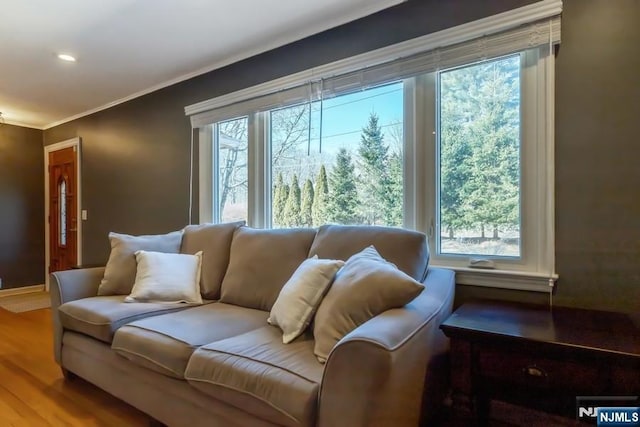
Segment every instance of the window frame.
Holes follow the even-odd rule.
[[[457,35],[479,33],[485,28],[509,28],[507,14],[522,23],[532,22],[536,29],[549,27],[549,44],[537,43],[537,47],[525,48],[482,58],[487,60],[519,52],[523,57],[521,64],[521,254],[519,258],[441,254],[437,253],[438,165],[437,70],[404,78],[397,76],[392,80],[402,80],[404,84],[404,157],[403,161],[404,195],[403,201],[404,227],[424,232],[427,236],[431,253],[431,265],[452,268],[457,272],[456,281],[460,284],[546,292],[551,292],[557,276],[555,272],[554,221],[554,81],[555,59],[552,39],[559,41],[559,21],[553,21],[561,9],[561,3],[551,0],[539,5],[531,5],[478,21],[426,36],[432,46],[451,32],[451,40],[461,41]],[[271,145],[269,139],[269,124],[270,110],[300,103],[301,89],[293,83],[305,79],[312,83],[317,70],[313,69],[186,107],[185,112],[192,117],[192,125],[199,129],[200,222],[213,221],[215,195],[210,190],[217,187],[215,162],[212,149],[214,124],[202,125],[208,122],[220,122],[245,116],[249,123],[248,165],[249,195],[248,225],[260,228],[271,228],[271,185]],[[396,55],[398,51],[419,51],[416,39],[323,66],[330,75],[341,75],[336,70],[347,72],[365,68],[370,61],[384,62],[381,58]],[[496,264],[494,269],[479,269],[468,266],[471,257],[492,259]],[[468,50],[456,65],[451,63],[451,57],[447,57],[446,69],[476,63],[478,59],[470,60]],[[248,107],[254,111],[243,111],[236,101],[249,98]],[[533,20],[551,17],[549,24],[537,24]],[[309,83],[309,102],[313,100],[313,84]],[[531,20],[522,20],[527,13],[532,16]],[[463,31],[466,26],[474,27],[469,31]],[[269,100],[260,101],[265,94]],[[228,111],[222,107],[232,105]],[[388,83],[391,79],[376,83]]]
[[[549,292],[556,276],[553,265],[553,211],[554,207],[553,176],[553,82],[554,56],[549,54],[549,46],[543,46],[522,52],[521,81],[521,237],[522,241],[521,256],[517,258],[482,256],[441,254],[437,252],[438,213],[438,158],[437,71],[405,80],[405,219],[405,227],[427,233],[431,254],[431,264],[454,269],[458,274],[457,282],[461,284],[488,286]],[[495,269],[485,270],[469,267],[470,258],[490,258],[495,264]]]
[[[539,98],[538,82],[535,73],[540,55],[540,48],[521,52],[520,83],[520,194],[520,255],[516,257],[470,254],[440,253],[438,250],[441,244],[440,204],[439,195],[441,186],[439,174],[440,166],[440,107],[441,97],[438,74],[448,70],[442,70],[434,73],[435,96],[425,102],[430,106],[434,105],[435,111],[429,113],[429,117],[436,116],[435,125],[425,136],[429,141],[430,150],[427,154],[429,158],[427,164],[432,165],[433,170],[423,191],[435,204],[423,213],[430,221],[429,233],[433,260],[443,265],[454,267],[468,267],[472,258],[492,261],[498,270],[520,270],[529,271],[535,268],[531,254],[535,252],[537,241],[535,230],[544,226],[532,218],[542,218],[541,212],[536,212],[538,204],[533,202],[536,186],[545,184],[537,182],[538,153],[534,149],[542,141],[536,141],[537,135],[538,112],[535,104]]]

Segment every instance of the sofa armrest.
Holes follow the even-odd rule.
[[[104,274],[104,267],[99,267],[95,268],[81,269],[53,272],[50,276],[51,311],[53,320],[54,340],[54,355],[57,363],[61,364],[60,356],[63,329],[58,314],[58,307],[67,302],[90,297],[96,296],[102,278]]]
[[[421,415],[425,393],[425,384],[436,384],[443,389],[429,395],[430,400],[439,399],[446,394],[446,380],[448,373],[443,362],[448,353],[448,340],[438,327],[451,313],[455,288],[454,272],[450,270],[431,268],[425,282],[425,290],[405,307],[386,311],[361,325],[342,339],[331,352],[327,360],[319,395],[319,426],[418,426]]]

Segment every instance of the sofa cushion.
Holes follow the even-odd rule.
[[[229,266],[222,284],[220,301],[226,303],[263,310],[270,311],[282,288],[298,267],[306,258],[315,235],[315,229],[255,229],[247,227],[241,227],[236,230],[231,246]]]
[[[297,425],[314,426],[319,387],[324,367],[318,363],[313,354],[313,342],[308,335],[303,335],[290,344],[283,344],[279,329],[271,325],[238,336],[206,345],[196,350],[190,360],[184,377],[195,387],[209,395],[277,425]]]
[[[329,354],[336,344],[346,335],[360,325],[381,313],[392,308],[403,307],[421,293],[424,286],[381,257],[374,247],[370,246],[359,253],[349,258],[344,266],[336,276],[334,283],[321,303],[316,314],[314,327],[315,345],[314,351],[319,361],[325,362]]]
[[[179,253],[182,236],[182,231],[177,231],[162,235],[148,235],[134,236],[110,232],[109,237],[111,248],[111,252],[105,268],[104,276],[98,288],[98,295],[102,296],[107,295],[127,295],[131,292],[135,279],[137,267],[135,256],[135,251],[142,250],[169,253]]]
[[[146,303],[124,303],[125,295],[116,295],[114,296],[102,296],[86,298],[72,301],[62,304],[58,309],[60,320],[64,328],[85,334],[105,342],[110,343],[116,330],[126,323],[151,316],[162,314],[187,308],[188,304]]]
[[[138,365],[168,376],[183,379],[186,366],[194,350],[198,347],[208,343],[247,332],[265,326],[268,312],[219,303],[212,303],[204,306],[191,308],[183,311],[145,319],[125,325],[117,331],[113,340],[112,347],[116,352]]]
[[[188,225],[184,230],[180,252],[187,254],[194,254],[202,250],[202,271],[200,283],[201,293],[203,298],[214,300],[220,298],[220,287],[228,266],[230,249],[234,231],[245,223],[244,221],[230,223],[216,224]]]
[[[394,264],[401,270],[418,281],[422,281],[426,276],[429,259],[429,252],[426,237],[423,233],[405,229],[388,227],[368,226],[324,225],[319,228],[309,253],[309,258],[317,254],[319,258],[340,259],[345,260],[372,244],[376,248],[383,258]]]

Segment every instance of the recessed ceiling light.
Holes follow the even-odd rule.
[[[57,57],[62,60],[64,61],[71,62],[76,62],[76,58],[70,55],[66,54],[58,54]]]

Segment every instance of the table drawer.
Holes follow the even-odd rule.
[[[596,366],[578,362],[554,359],[545,357],[514,352],[507,352],[489,348],[480,348],[478,352],[478,363],[479,375],[487,378],[491,378],[510,383],[534,387],[561,389],[575,392],[577,394],[597,393],[606,390],[608,386],[607,372],[600,372]]]

